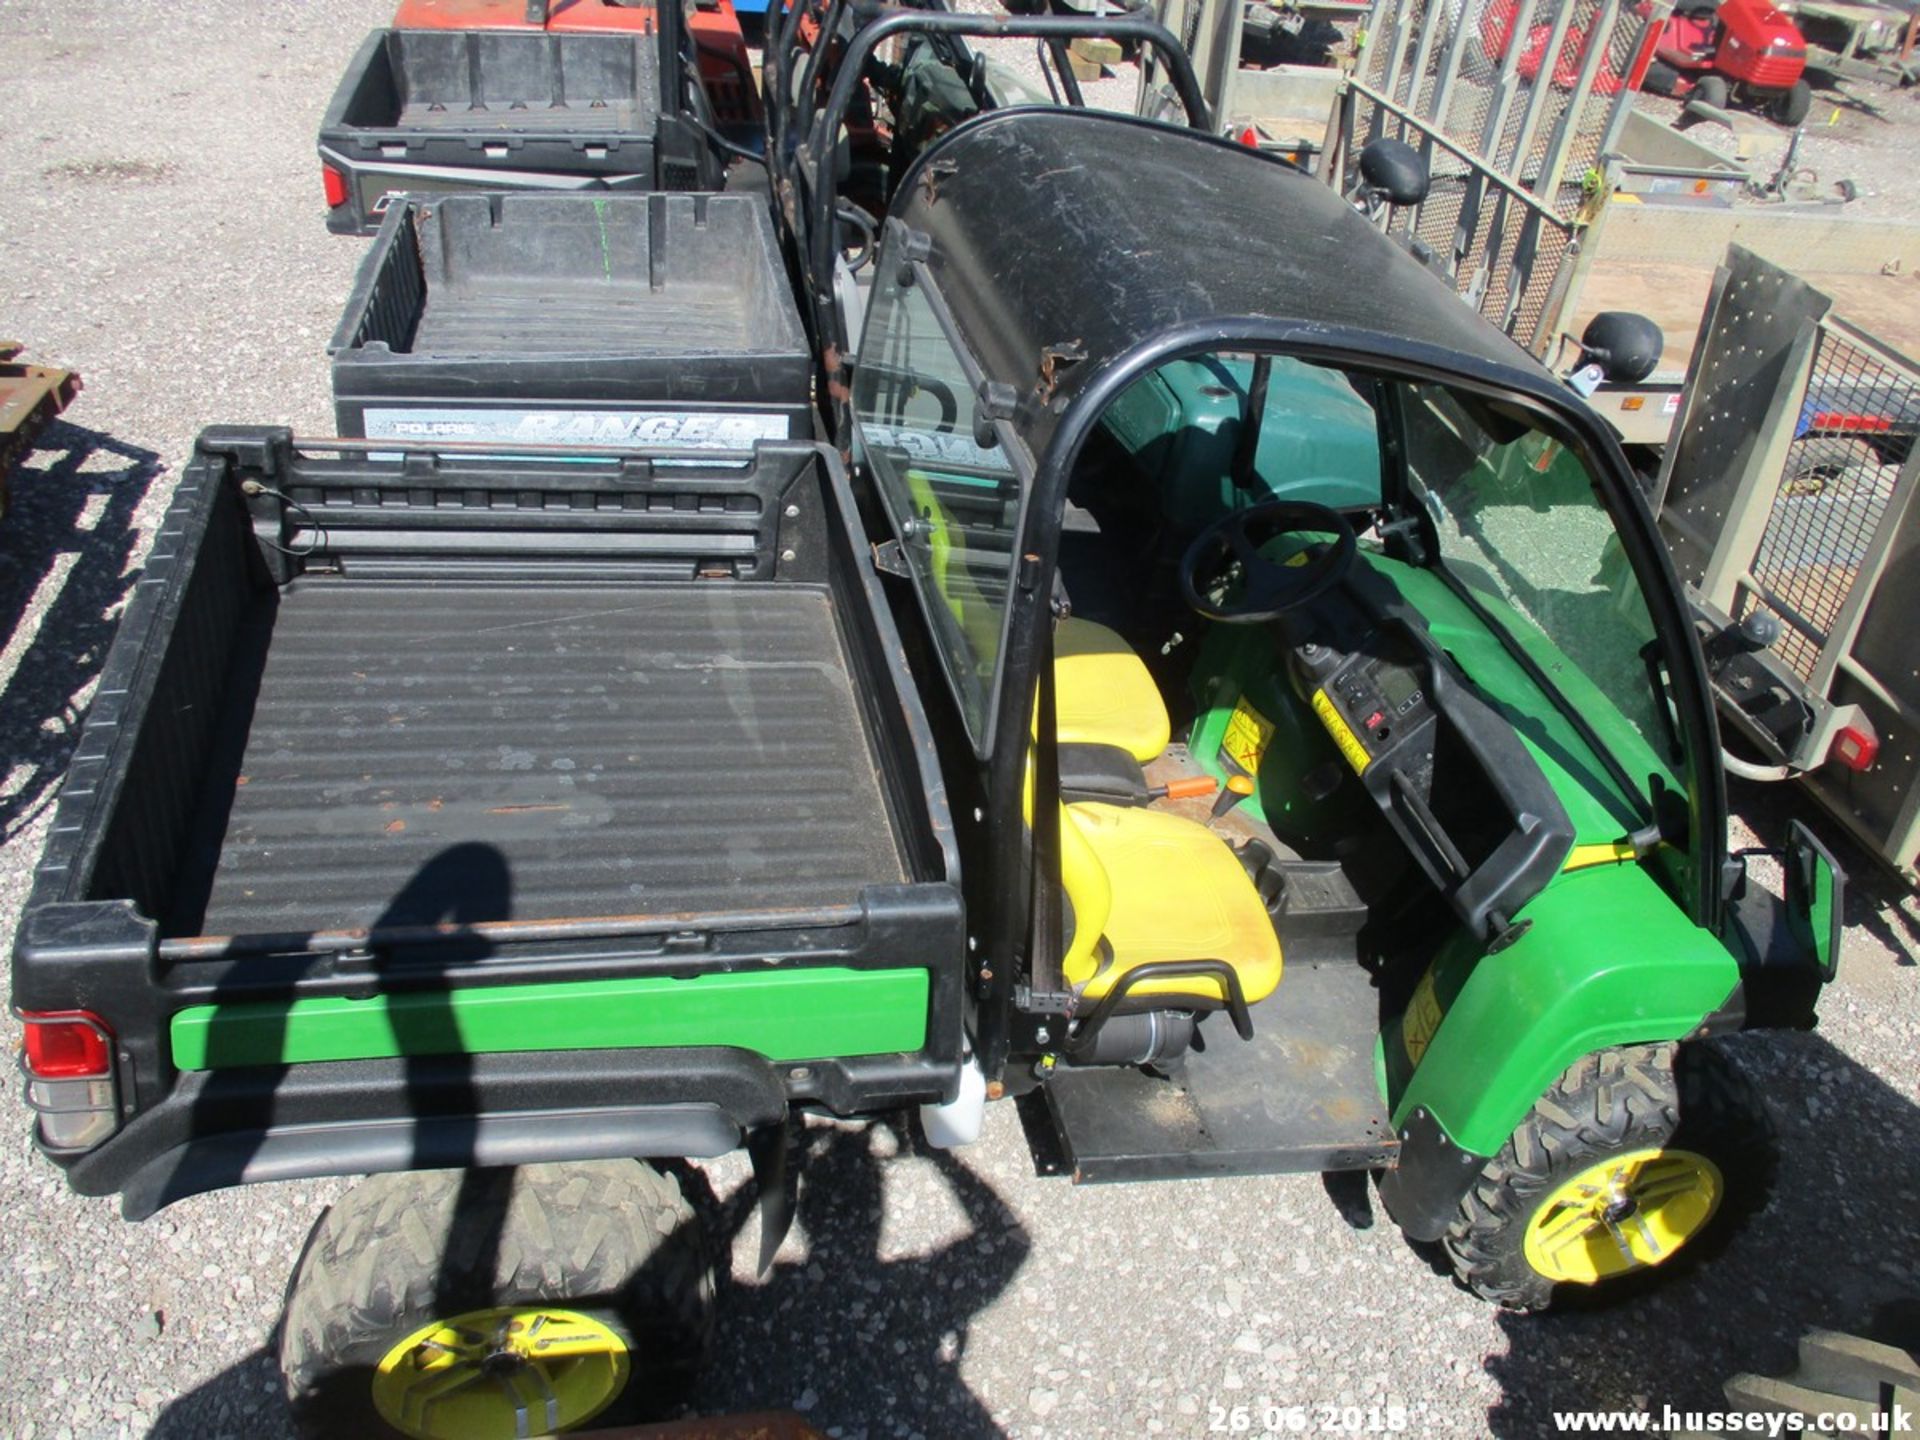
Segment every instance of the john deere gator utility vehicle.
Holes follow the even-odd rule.
[[[1189,129],[1069,108],[987,108],[946,128],[901,168],[870,246],[840,196],[835,136],[897,11],[850,28],[804,86],[772,97],[780,223],[825,217],[795,261],[818,343],[858,335],[821,392],[844,418],[852,484],[834,445],[764,440],[750,453],[423,448],[221,428],[204,435],[110,658],[15,951],[39,1144],[85,1193],[118,1193],[136,1217],[189,1193],[256,1181],[370,1172],[320,1223],[294,1278],[280,1351],[297,1417],[312,1432],[484,1437],[562,1431],[643,1407],[698,1358],[714,1305],[699,1217],[655,1165],[747,1148],[760,1183],[763,1264],[786,1231],[790,1119],[797,1110],[859,1117],[919,1105],[928,1141],[970,1141],[988,1101],[1025,1096],[1083,1182],[1289,1171],[1368,1171],[1406,1234],[1443,1244],[1466,1286],[1518,1309],[1631,1286],[1708,1253],[1765,1194],[1771,1150],[1762,1104],[1714,1039],[1747,1026],[1808,1024],[1837,954],[1841,877],[1809,834],[1793,833],[1776,897],[1728,853],[1717,735],[1698,641],[1644,502],[1605,424],[1336,193],[1284,163]]]

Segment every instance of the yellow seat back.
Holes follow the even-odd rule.
[[[1110,918],[1113,898],[1109,875],[1075,819],[1071,806],[1059,804],[1060,854],[1063,887],[1072,910],[1072,928],[1061,967],[1070,984],[1079,985],[1090,979],[1099,967],[1098,949]]]
[[[1112,889],[1106,869],[1075,821],[1070,806],[1057,802],[1061,882],[1070,910],[1070,930],[1061,966],[1069,983],[1080,985],[1098,969],[1097,951],[1112,910]],[[1023,794],[1023,813],[1030,831],[1033,823],[1035,780],[1030,749]]]

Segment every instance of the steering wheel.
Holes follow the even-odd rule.
[[[1252,624],[1270,621],[1319,597],[1346,575],[1356,556],[1356,535],[1350,522],[1338,511],[1313,502],[1276,499],[1233,512],[1206,528],[1190,545],[1180,563],[1180,581],[1184,602],[1204,619],[1227,624]],[[1333,534],[1334,544],[1316,556],[1303,552],[1286,562],[1274,562],[1260,553],[1260,547],[1280,536],[1305,532]],[[1228,578],[1228,562],[1238,562],[1241,582],[1237,599],[1215,602],[1207,594]]]

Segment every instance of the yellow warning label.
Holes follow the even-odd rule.
[[[1274,731],[1274,724],[1264,717],[1242,696],[1237,702],[1224,733],[1221,746],[1222,751],[1249,776],[1257,775],[1260,761]]]
[[[1346,760],[1356,773],[1364,772],[1370,762],[1370,758],[1361,742],[1323,689],[1316,689],[1311,698],[1312,709]]]
[[[1408,1004],[1401,1023],[1402,1040],[1408,1059],[1417,1067],[1443,1018],[1443,1013],[1436,996],[1433,973],[1429,970],[1417,987]]]

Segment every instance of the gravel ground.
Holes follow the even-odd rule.
[[[1857,194],[1843,213],[1879,219],[1920,220],[1920,186],[1914,185],[1910,143],[1920,112],[1920,87],[1901,88],[1888,76],[1858,73],[1843,77],[1817,70],[1808,72],[1816,93],[1795,162],[1795,200],[1830,199],[1841,181],[1853,181]],[[1748,138],[1748,166],[1756,183],[1769,181],[1784,162],[1792,130],[1754,112],[1736,108],[1734,122]],[[1716,123],[1699,123],[1688,129],[1691,136],[1733,157],[1738,142],[1733,131]],[[1673,124],[1685,109],[1681,102],[1643,94],[1636,103],[1640,110]],[[1743,204],[1770,204],[1748,196]]]
[[[1016,1111],[995,1106],[983,1143],[953,1158],[919,1152],[890,1128],[815,1127],[797,1232],[765,1281],[750,1274],[756,1238],[736,1160],[689,1177],[723,1234],[739,1232],[717,1359],[695,1403],[705,1411],[792,1404],[834,1435],[1203,1435],[1216,1404],[1408,1405],[1416,1433],[1539,1435],[1553,1407],[1716,1406],[1725,1374],[1784,1369],[1803,1326],[1866,1329],[1920,1300],[1920,1086],[1917,1082],[1920,903],[1848,853],[1856,874],[1846,959],[1816,1035],[1743,1038],[1733,1052],[1768,1094],[1785,1150],[1778,1199],[1729,1256],[1632,1307],[1532,1322],[1501,1316],[1463,1293],[1384,1222],[1361,1227],[1316,1177],[1083,1190],[1036,1174]],[[390,0],[213,4],[213,0],[126,0],[95,8],[0,2],[0,330],[85,373],[88,388],[20,477],[0,537],[0,757],[0,943],[10,942],[57,783],[119,608],[193,434],[205,422],[285,421],[311,433],[331,428],[323,348],[362,246],[324,233],[311,136],[320,107],[353,47]],[[307,1230],[341,1183],[267,1187],[185,1201],[140,1227],[122,1223],[110,1201],[78,1199],[32,1151],[16,1110],[0,1160],[0,1433],[15,1437],[283,1435],[270,1347],[283,1287]],[[1790,792],[1738,792],[1742,837],[1778,838],[1806,805]]]

